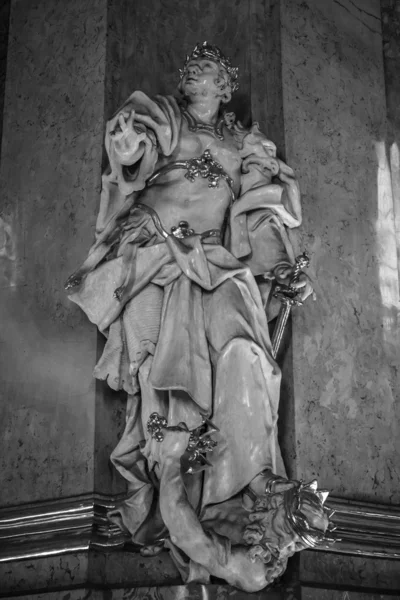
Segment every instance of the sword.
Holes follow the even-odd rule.
[[[298,281],[301,271],[309,266],[310,260],[305,251],[304,253],[296,257],[295,262],[295,269],[291,280],[288,286],[284,285],[280,285],[276,286],[273,296],[277,298],[281,301],[281,306],[274,331],[272,337],[272,354],[273,358],[276,358],[283,336],[285,330],[286,324],[293,306],[301,306],[303,303],[297,297],[300,291],[292,286]]]

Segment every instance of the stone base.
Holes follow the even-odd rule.
[[[67,590],[71,591],[84,590],[87,594],[91,589],[126,588],[138,588],[149,586],[180,585],[182,580],[168,553],[164,552],[156,557],[146,558],[135,552],[128,552],[123,550],[105,551],[86,550],[67,554],[32,558],[16,561],[0,563],[0,598],[8,597],[10,593],[14,595],[29,592],[35,592],[38,598],[50,598],[49,593],[55,594],[57,590],[63,590],[64,596],[59,597],[67,600],[64,594]],[[70,600],[76,597],[71,595]],[[80,598],[79,593],[76,598]]]
[[[22,598],[26,600],[125,600],[137,598],[160,600],[190,599],[199,600],[257,600],[265,597],[266,592],[247,594],[221,582],[205,586],[198,584],[182,585],[182,580],[168,553],[163,551],[158,557],[145,558],[134,552],[116,550],[106,552],[92,551],[80,552],[55,556],[0,563],[0,599]],[[283,587],[278,585],[268,592],[268,600],[283,600]]]
[[[259,600],[263,598],[268,598],[268,600],[289,600],[290,596],[284,595],[284,591],[272,591],[249,594],[224,585],[219,585],[215,584],[209,585],[191,584],[191,585],[124,588],[101,590],[82,588],[72,590],[68,592],[64,591],[36,593],[22,596],[25,600],[134,600],[138,599],[151,600]]]
[[[263,599],[270,600],[296,600],[301,597],[301,600],[397,600],[400,596],[396,595],[383,595],[379,593],[369,593],[349,591],[323,590],[319,588],[301,588],[301,596],[294,596],[289,590],[271,591],[249,594],[235,590],[229,586],[215,585],[206,586],[193,584],[188,586],[151,587],[98,590],[83,588],[73,590],[67,593],[63,591],[35,594],[23,595],[24,600],[157,600],[259,600]]]
[[[163,599],[176,598],[204,598],[216,600],[267,597],[272,599],[293,600],[321,598],[346,600],[372,600],[386,594],[393,595],[400,591],[400,510],[395,507],[330,498],[329,507],[335,509],[334,521],[337,526],[338,541],[327,550],[303,551],[292,558],[282,579],[268,591],[249,595],[214,580],[211,586],[183,586],[180,575],[166,550],[156,557],[143,557],[131,546],[126,545],[127,537],[107,520],[107,511],[114,506],[117,499],[97,494],[82,496],[0,509],[0,598],[22,598],[75,600],[81,598],[129,599],[138,597]]]
[[[330,588],[334,590],[354,590],[363,591],[363,593],[375,592],[379,595],[375,597],[384,598],[379,593],[399,593],[395,598],[400,598],[400,563],[399,559],[349,555],[320,551],[316,552],[307,550],[298,554],[298,565],[299,580],[304,588]],[[342,595],[332,596],[327,595],[326,599],[335,598],[346,600],[346,596]],[[316,595],[312,595],[311,591],[301,598],[320,598]],[[366,595],[365,599],[371,597]],[[321,599],[326,598],[321,595]],[[349,595],[349,599],[354,597]]]
[[[167,551],[156,557],[145,558],[136,552],[117,550],[105,552],[90,550],[80,552],[0,563],[0,599],[22,598],[26,600],[128,600],[141,598],[148,600],[258,600],[264,598],[271,600],[390,600],[400,600],[400,571],[398,561],[371,557],[354,556],[312,551],[305,551],[291,559],[282,580],[270,589],[250,595],[218,581],[206,586],[198,584],[183,585],[180,576]]]
[[[302,587],[301,592],[301,600],[399,600],[400,595],[388,595],[377,592],[366,592],[343,590],[340,591],[336,590],[329,590],[318,588],[314,588]]]

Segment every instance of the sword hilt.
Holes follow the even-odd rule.
[[[277,285],[274,292],[274,297],[278,298],[283,304],[287,304],[291,306],[301,306],[303,301],[296,299],[300,291],[292,285],[298,281],[298,280],[302,271],[310,265],[310,259],[305,251],[295,259],[295,268],[291,279],[288,285]]]
[[[297,288],[293,287],[293,284],[297,282],[303,269],[309,267],[310,259],[306,252],[304,252],[295,259],[295,268],[291,279],[289,285],[280,285],[276,286],[273,296],[281,301],[282,305],[278,316],[276,325],[273,333],[271,342],[272,346],[272,356],[276,358],[283,336],[287,321],[292,307],[303,305],[302,301],[298,299],[299,291]]]
[[[304,251],[301,255],[297,256],[295,260],[295,268],[292,279],[291,280],[289,286],[294,283],[298,281],[300,275],[303,270],[308,267],[310,263],[310,259],[306,252]]]

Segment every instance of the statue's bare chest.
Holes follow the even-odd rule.
[[[227,174],[236,182],[240,176],[241,160],[235,140],[229,131],[225,127],[222,134],[223,139],[211,132],[199,130],[197,131],[190,131],[185,120],[183,120],[181,128],[179,142],[168,162],[183,160],[200,157],[208,149],[213,159],[219,163]]]

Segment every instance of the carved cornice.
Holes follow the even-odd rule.
[[[88,494],[78,497],[28,504],[0,509],[0,562],[4,562],[62,554],[93,549],[121,549],[130,538],[107,520],[107,511],[114,507],[119,498],[96,494]],[[336,512],[332,520],[337,527],[338,540],[331,548],[321,549],[326,552],[400,559],[400,507],[341,499],[329,497],[328,506]]]

